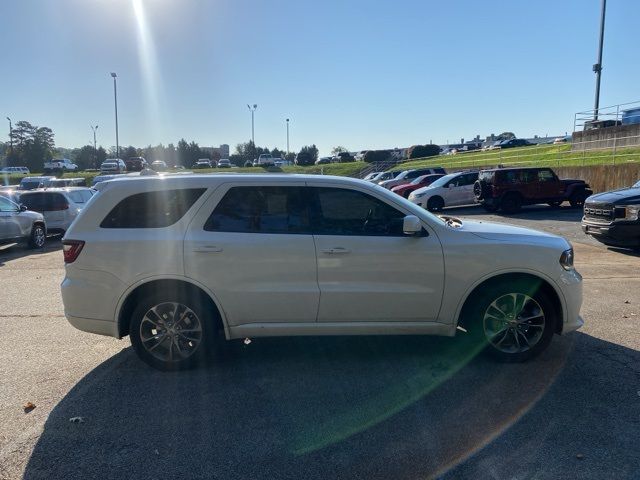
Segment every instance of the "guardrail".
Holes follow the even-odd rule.
[[[614,125],[622,123],[623,117],[623,113],[630,110],[640,109],[640,101],[631,102],[603,107],[596,110],[594,109],[581,112],[577,112],[574,116],[574,132],[585,129],[592,121],[611,121]],[[639,115],[633,114],[634,118]],[[637,120],[633,123],[638,123]]]

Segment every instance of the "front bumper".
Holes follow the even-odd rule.
[[[564,320],[560,334],[565,334],[574,331],[583,326],[584,321],[580,315],[580,310],[583,298],[583,288],[582,277],[575,269],[562,272],[557,282],[563,296],[565,305]]]
[[[640,247],[640,223],[636,222],[614,222],[607,224],[592,222],[583,218],[581,225],[584,233],[591,236],[595,239],[607,245],[628,248]]]

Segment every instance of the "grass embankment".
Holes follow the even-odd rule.
[[[438,166],[453,170],[471,168],[503,166],[535,166],[560,167],[576,167],[596,165],[613,165],[627,163],[640,162],[640,148],[636,147],[621,148],[613,150],[572,151],[570,143],[563,145],[543,145],[491,151],[463,153],[452,155],[422,158],[403,163],[392,169],[409,169],[421,167]]]
[[[290,166],[279,168],[273,168],[265,169],[261,167],[222,169],[212,168],[208,169],[187,170],[196,173],[226,174],[233,173],[289,173],[312,174],[319,174],[345,176],[353,176],[368,165],[361,162],[351,162],[349,163],[341,163],[322,165],[304,166]],[[84,178],[89,186],[94,177],[100,174],[99,172],[72,172],[57,176],[59,178]],[[17,185],[25,175],[4,175],[0,174],[0,182],[4,185]],[[38,173],[33,173],[26,176],[41,176],[46,174]]]

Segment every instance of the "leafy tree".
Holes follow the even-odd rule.
[[[284,152],[280,151],[277,147],[274,147],[271,151],[272,156],[276,158],[281,157],[282,157]]]
[[[18,121],[12,129],[11,134],[11,139],[13,142],[13,150],[7,159],[8,166],[25,166],[35,172],[42,171],[44,162],[51,159],[55,148],[54,135],[52,130],[47,127],[38,127],[33,125],[26,121]]]
[[[441,150],[439,146],[432,144],[425,145],[415,145],[409,148],[407,152],[408,159],[420,158],[434,156],[439,154]]]
[[[340,153],[348,152],[348,151],[345,147],[341,146],[336,146],[331,150],[331,154],[334,156],[339,154]]]
[[[127,148],[123,150],[121,146],[120,157],[124,160],[126,160],[132,157],[136,157],[140,155],[138,155],[138,151],[135,147],[131,146],[128,146]]]
[[[99,168],[101,164],[105,161],[107,157],[107,153],[105,149],[101,146],[97,149],[95,168]]]
[[[96,168],[96,153],[92,145],[85,145],[75,152],[74,162],[78,165],[79,169],[84,170],[88,168]]]
[[[297,165],[313,165],[318,157],[318,150],[314,143],[313,145],[309,146],[304,146],[296,156],[295,161]]]
[[[504,132],[502,133],[496,137],[498,141],[499,140],[508,140],[516,138],[515,134],[511,132]]]
[[[183,137],[178,143],[176,152],[177,156],[177,164],[185,166],[190,165],[188,162],[190,153],[189,149],[189,145]]]

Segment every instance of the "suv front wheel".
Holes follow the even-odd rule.
[[[552,338],[559,320],[553,304],[547,293],[541,288],[539,282],[520,280],[488,287],[483,291],[475,304],[471,316],[468,320],[468,332],[486,353],[503,362],[521,362],[536,356],[547,348]]]
[[[40,249],[44,247],[46,240],[46,234],[45,227],[40,224],[35,224],[32,228],[31,234],[29,240],[28,246],[32,249]]]
[[[197,295],[191,295],[186,292],[172,292],[152,294],[142,299],[134,311],[131,320],[129,333],[133,347],[140,358],[151,366],[162,371],[181,370],[191,368],[204,361],[208,352],[216,343],[215,319],[205,301]]]

